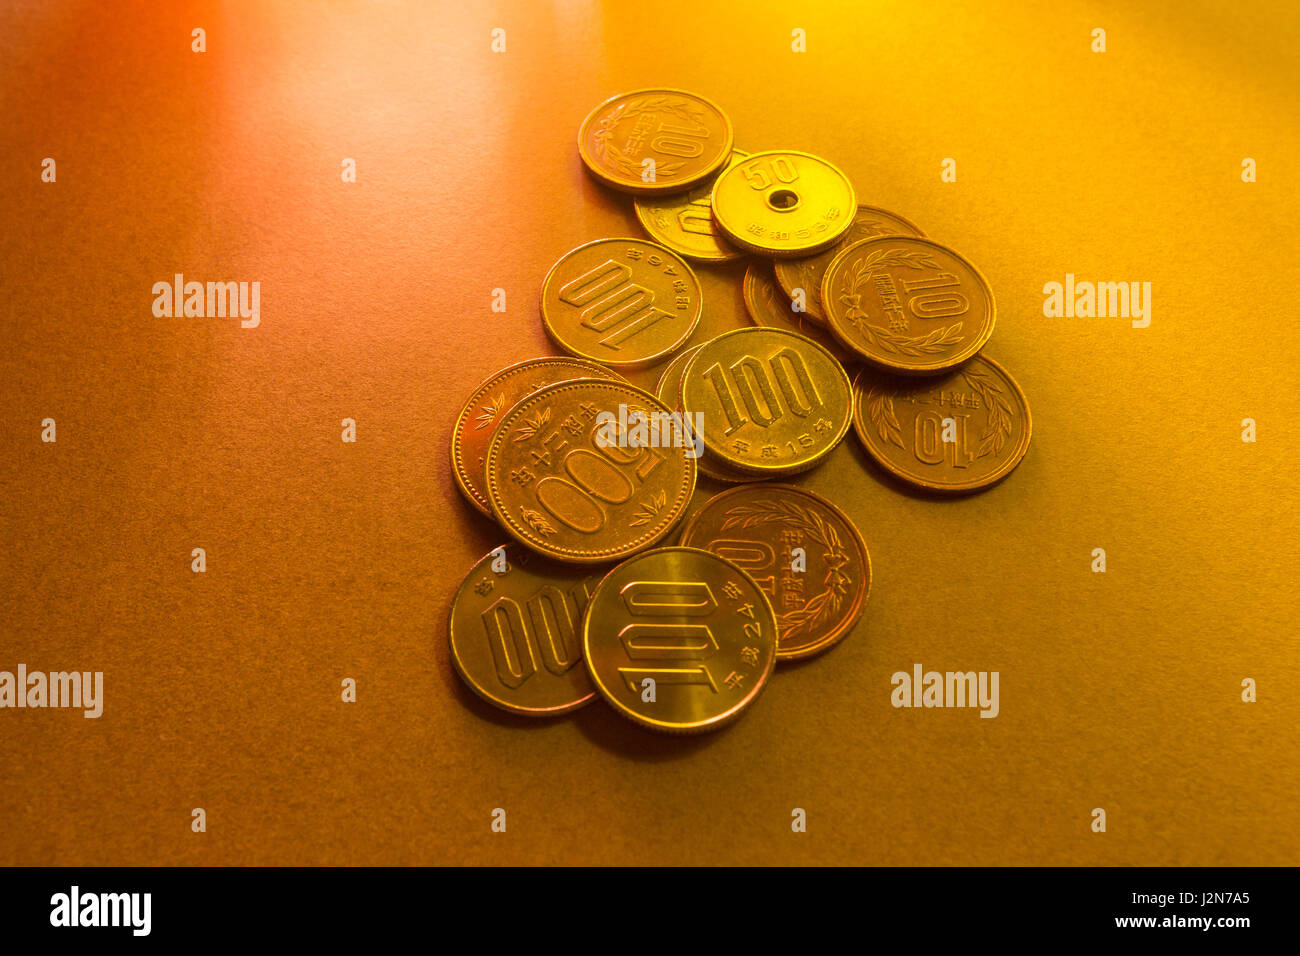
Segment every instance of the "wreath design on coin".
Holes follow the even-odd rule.
[[[808,600],[802,607],[778,615],[779,636],[789,638],[826,620],[839,610],[851,579],[843,569],[850,559],[835,528],[815,512],[791,502],[776,500],[758,500],[753,506],[740,505],[727,510],[720,530],[725,531],[735,527],[748,528],[767,523],[779,523],[803,531],[826,551],[822,555],[828,566],[823,591]]]
[[[691,108],[688,104],[674,101],[666,97],[649,97],[631,101],[620,105],[600,120],[593,134],[596,155],[630,177],[640,177],[641,166],[615,145],[612,140],[617,124],[627,118],[650,113],[663,113],[690,122],[700,122],[704,112]],[[656,164],[656,176],[674,176],[684,164],[678,163]]]
[[[980,439],[980,445],[975,457],[982,458],[989,454],[998,455],[1003,450],[1012,430],[1012,410],[1005,391],[995,379],[984,373],[965,368],[962,372],[963,378],[979,395],[987,410],[986,428]]]
[[[878,220],[856,219],[850,229],[834,248],[834,252],[857,240],[891,234],[884,221]],[[817,279],[817,266],[809,260],[805,259],[797,267],[801,281],[805,289],[817,283],[809,281]]]
[[[916,269],[939,269],[938,263],[927,253],[894,249],[878,251],[852,265],[845,291],[840,294],[839,299],[846,309],[846,320],[871,344],[891,353],[913,356],[935,354],[961,341],[962,321],[920,336],[910,336],[869,324],[868,315],[861,307],[861,288],[876,268],[901,267]]]
[[[867,393],[867,410],[868,418],[875,427],[878,435],[882,441],[894,444],[901,448],[905,448],[901,435],[901,426],[894,409],[893,396],[879,390],[874,385]]]

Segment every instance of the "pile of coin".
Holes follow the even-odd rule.
[[[972,264],[897,214],[858,203],[852,182],[830,162],[799,151],[736,151],[730,120],[716,105],[698,95],[662,88],[619,95],[597,106],[579,128],[579,153],[590,174],[615,190],[635,194],[636,215],[650,238],[600,238],[562,255],[542,282],[541,317],[548,336],[566,354],[518,363],[489,376],[468,399],[452,431],[454,477],[472,506],[495,520],[514,540],[485,555],[468,573],[453,599],[448,633],[454,667],[476,694],[507,711],[539,717],[567,713],[599,697],[638,725],[678,734],[714,729],[737,717],[761,692],[777,663],[826,651],[853,628],[870,591],[871,563],[862,535],[836,504],[796,485],[770,481],[804,472],[825,460],[852,427],[871,458],[898,481],[930,492],[967,493],[1002,480],[1024,457],[1031,434],[1026,397],[1004,369],[981,353],[994,328],[995,305],[988,283]],[[692,345],[704,305],[695,263],[723,262],[751,256],[742,284],[749,324]],[[698,474],[730,486],[688,515]],[[619,371],[663,365],[654,393],[633,386]],[[662,545],[680,527],[677,545]]]

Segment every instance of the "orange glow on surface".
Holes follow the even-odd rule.
[[[1296,6],[1205,2],[1100,11],[1092,4],[776,3],[249,3],[11,2],[0,15],[0,196],[4,283],[0,483],[5,595],[0,668],[104,670],[106,702],[100,721],[57,711],[0,711],[0,860],[10,864],[501,863],[1285,864],[1297,859],[1296,559],[1295,346]],[[462,687],[448,662],[448,602],[466,569],[505,537],[459,496],[449,470],[447,436],[466,395],[496,368],[552,351],[536,311],[541,280],[558,256],[591,238],[642,234],[629,202],[584,175],[574,145],[582,116],[610,94],[654,84],[696,90],[729,111],[739,149],[794,148],[825,156],[851,175],[861,200],[897,211],[978,264],[993,286],[1000,318],[987,352],[1013,372],[1032,404],[1035,440],[1018,472],[991,492],[951,503],[903,496],[878,479],[852,437],[801,483],[842,504],[870,546],[876,580],[861,623],[828,656],[778,671],[756,707],[732,728],[704,739],[657,738],[597,705],[546,725],[496,714]],[[920,660],[928,669],[1001,671],[1001,715],[891,709],[889,675]],[[1153,323],[1043,317],[1042,286],[1065,276],[1152,282]],[[198,281],[261,281],[261,326],[214,318],[154,318],[151,286],[180,272]],[[706,311],[693,343],[742,323],[741,264],[701,269]],[[512,843],[492,839],[488,814],[510,807]],[[790,839],[793,806],[809,808],[809,833]],[[1108,809],[1109,835],[1088,832],[1095,806]],[[1242,677],[1259,681],[1260,703],[1239,701]],[[358,704],[339,703],[342,678],[358,680]],[[1090,53],[1089,32],[1106,26],[1109,52]],[[1092,548],[1107,548],[1108,573],[1089,573]],[[187,829],[195,806],[208,809],[207,835]],[[1240,182],[1244,156],[1258,159],[1259,183]],[[1240,442],[1242,418],[1259,422],[1258,444]],[[43,418],[57,420],[57,444],[38,441]],[[42,158],[57,159],[57,184],[40,182]],[[507,29],[507,53],[490,52],[490,30]],[[190,573],[193,547],[207,549],[207,573]],[[792,28],[807,30],[808,53],[790,52]],[[207,53],[190,52],[192,28],[207,29]],[[940,182],[943,158],[957,159],[958,182]],[[340,442],[342,419],[356,419],[358,442]],[[358,182],[341,182],[342,159],[356,159]],[[507,313],[489,310],[494,288],[507,290]]]

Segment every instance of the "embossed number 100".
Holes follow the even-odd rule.
[[[674,621],[670,623],[639,622],[624,626],[619,636],[629,660],[648,662],[642,666],[618,668],[630,691],[637,693],[644,678],[651,678],[661,685],[705,685],[716,693],[719,689],[706,663],[698,663],[693,666],[670,666],[677,662],[704,661],[719,649],[708,623],[690,623]],[[626,609],[632,617],[708,618],[717,608],[717,603],[708,584],[704,582],[662,581],[636,581],[624,586],[621,595]]]
[[[800,417],[806,417],[821,400],[801,354],[793,348],[786,347],[773,354],[766,363],[751,355],[744,355],[725,369],[716,362],[702,373],[713,386],[728,422],[725,434],[731,435],[749,421],[766,428],[781,419],[787,410]],[[777,396],[778,389],[784,401],[784,409]]]

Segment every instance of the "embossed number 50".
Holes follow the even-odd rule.
[[[763,168],[766,163],[773,177],[783,183],[791,183],[798,179],[798,173],[793,164],[785,157],[777,157],[772,159],[759,158],[744,164],[740,167],[750,186],[756,190],[765,190],[773,184],[773,180]]]

